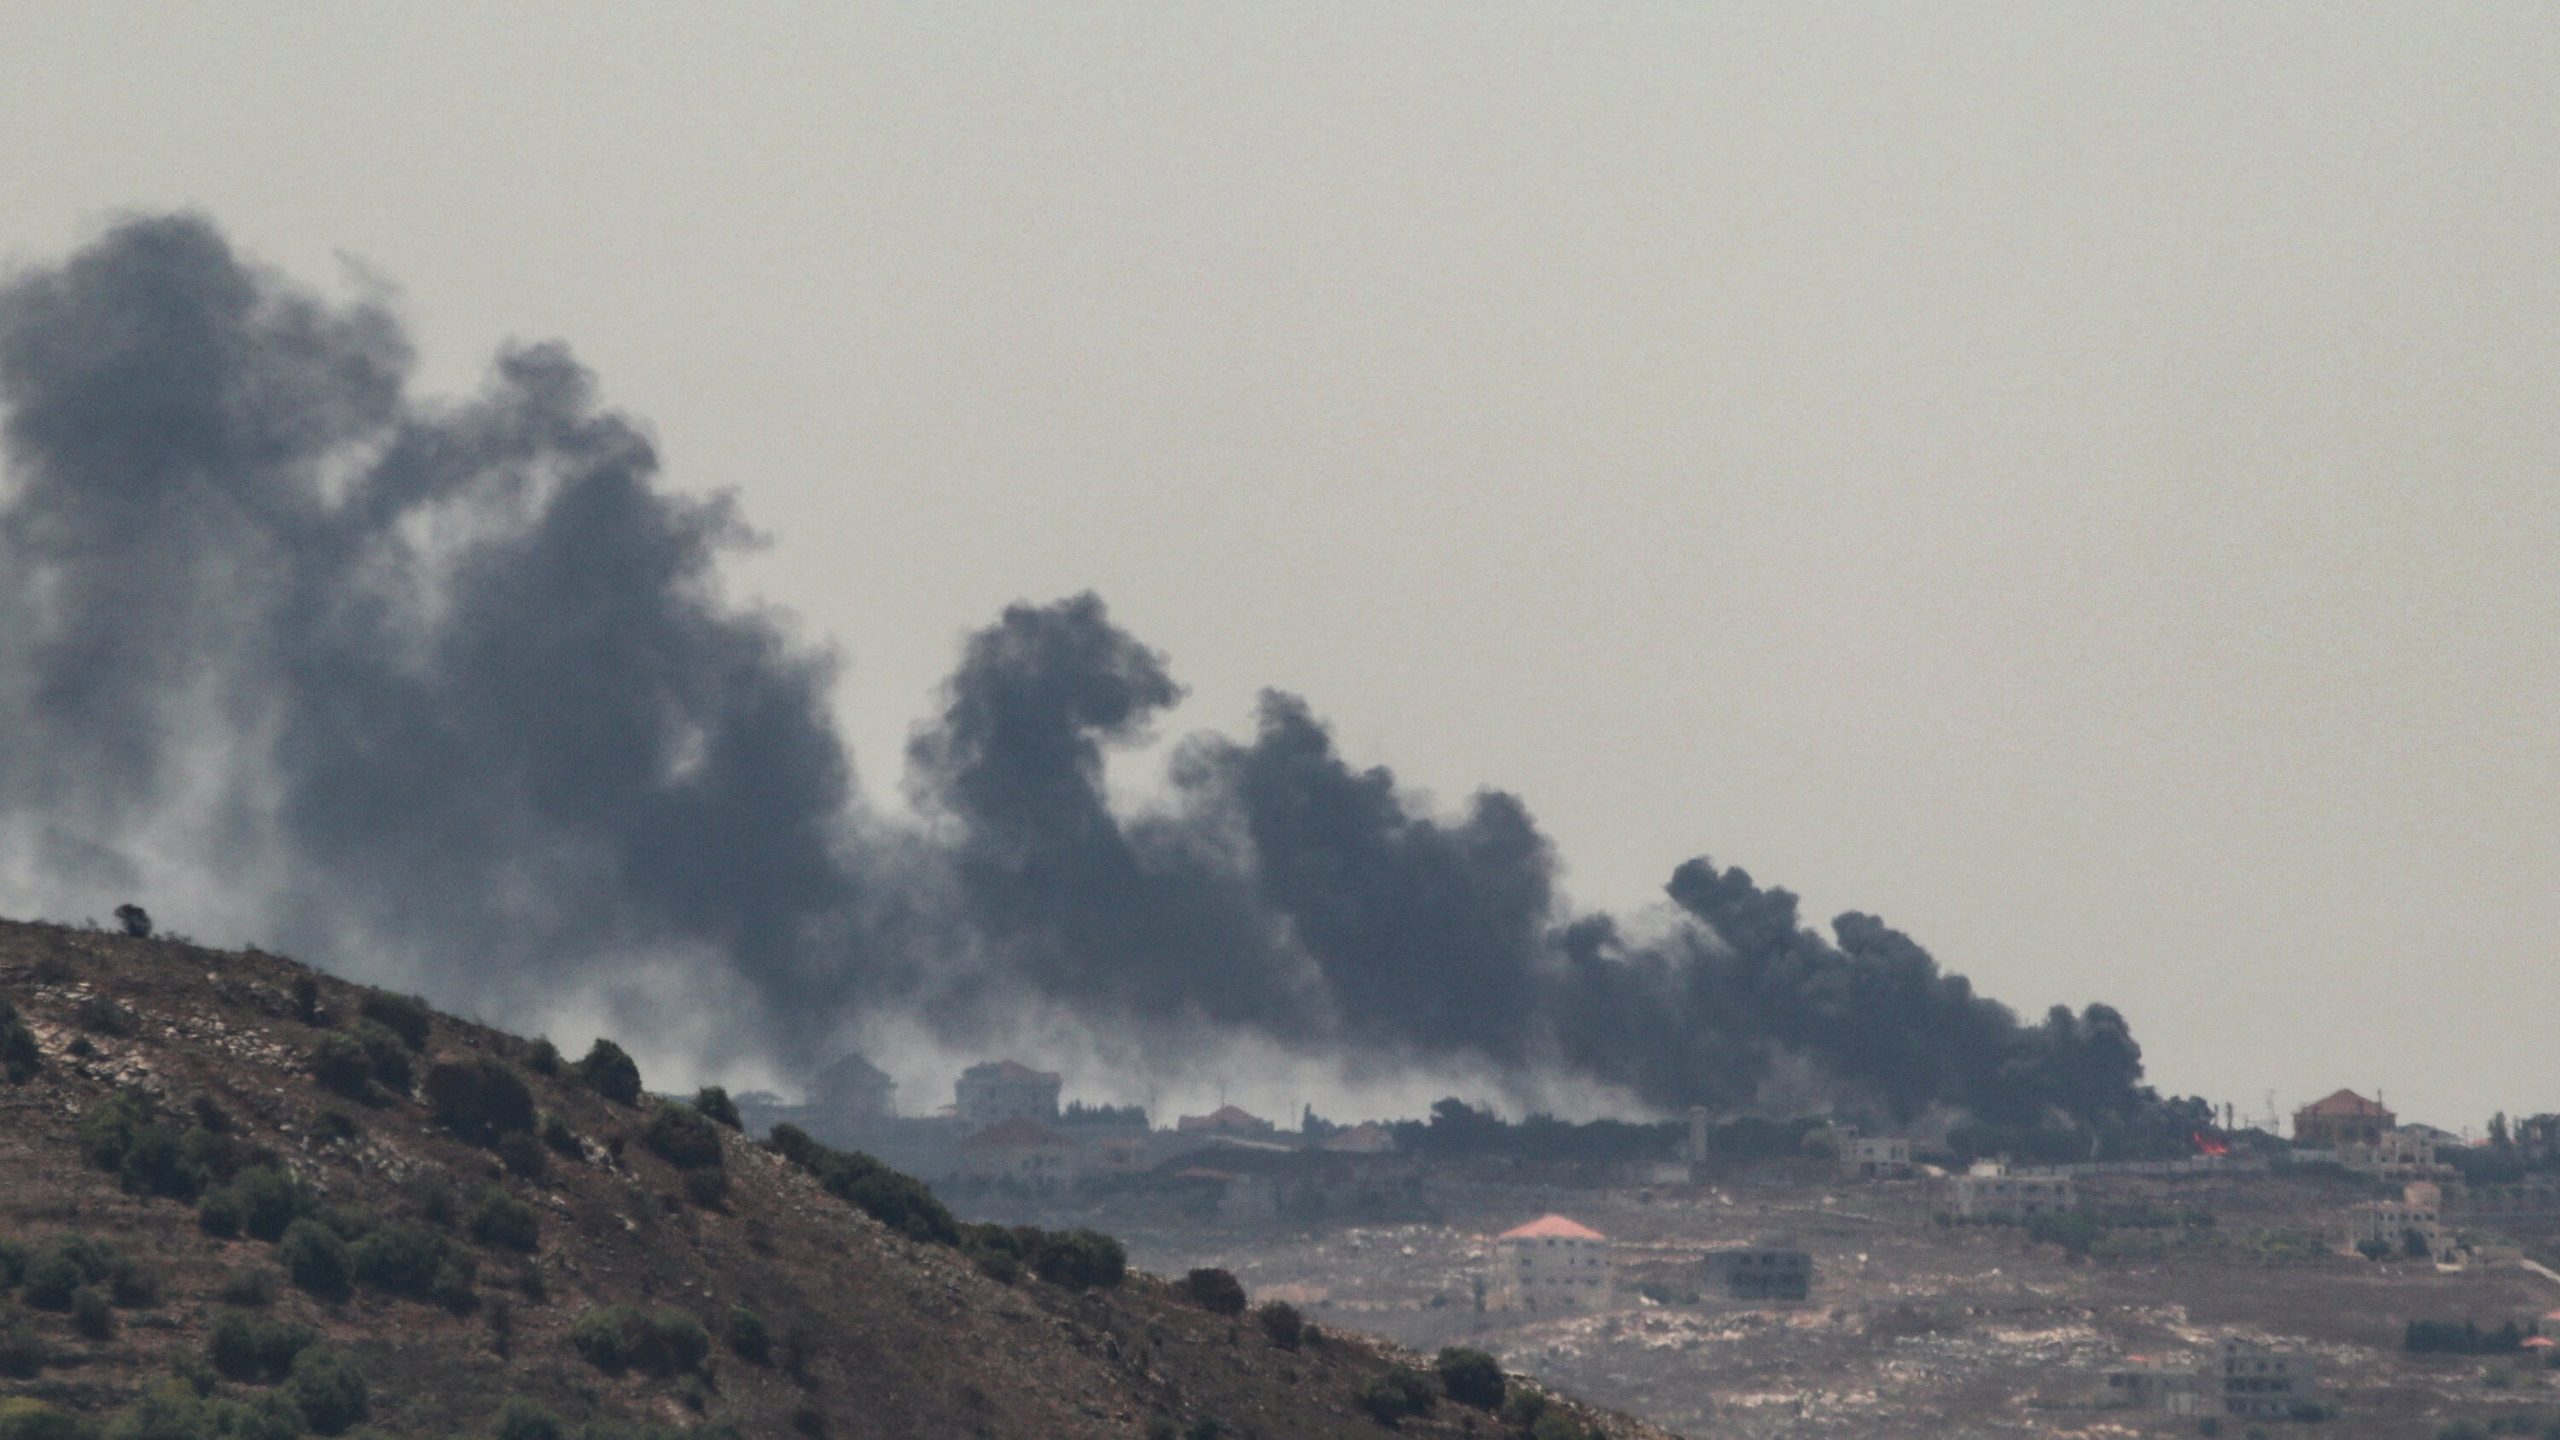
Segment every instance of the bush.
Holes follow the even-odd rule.
[[[220,1376],[246,1385],[279,1383],[290,1374],[298,1356],[315,1343],[317,1336],[309,1327],[232,1310],[215,1319],[207,1341],[207,1358]]]
[[[295,1359],[282,1389],[300,1410],[312,1431],[323,1436],[336,1436],[365,1417],[368,1409],[367,1386],[355,1368],[335,1351],[320,1345],[304,1349]]]
[[[1266,1335],[1279,1349],[1294,1351],[1299,1348],[1304,1330],[1303,1318],[1293,1305],[1281,1301],[1269,1301],[1256,1310],[1256,1319]]]
[[[236,1194],[226,1188],[208,1192],[200,1202],[197,1214],[199,1228],[205,1235],[225,1239],[236,1238],[241,1232],[244,1215],[242,1206]]]
[[[73,1291],[70,1308],[73,1327],[78,1334],[93,1341],[103,1341],[112,1337],[115,1327],[113,1309],[106,1292],[92,1286],[85,1286]]]
[[[21,1314],[12,1307],[0,1306],[0,1378],[30,1379],[38,1376],[49,1358],[49,1351]]]
[[[259,1269],[245,1269],[230,1273],[216,1289],[214,1298],[223,1304],[242,1307],[263,1308],[273,1304],[276,1297],[276,1290],[273,1278],[267,1271]]]
[[[528,1086],[510,1067],[484,1056],[442,1061],[429,1068],[424,1093],[437,1120],[467,1142],[493,1146],[506,1134],[532,1131],[536,1113]]]
[[[730,1177],[726,1169],[703,1169],[683,1172],[682,1182],[685,1195],[695,1204],[703,1209],[718,1210],[724,1209],[730,1190]]]
[[[198,1127],[184,1131],[156,1120],[134,1127],[118,1169],[119,1183],[127,1193],[163,1197],[191,1202],[200,1195],[211,1174],[203,1155],[213,1137]]]
[[[538,1037],[527,1047],[526,1064],[537,1074],[547,1078],[557,1076],[561,1068],[561,1056],[556,1046],[546,1037]]]
[[[724,1158],[716,1126],[699,1110],[672,1104],[661,1104],[656,1107],[644,1127],[641,1138],[645,1146],[681,1169],[692,1170],[721,1166]]]
[[[42,1051],[32,1031],[8,1000],[0,997],[0,1073],[10,1084],[21,1084],[34,1077],[42,1067]]]
[[[699,1090],[693,1102],[694,1108],[707,1118],[732,1130],[743,1131],[743,1120],[734,1101],[723,1087],[705,1086]]]
[[[1497,1409],[1504,1399],[1505,1379],[1501,1366],[1492,1356],[1480,1350],[1453,1347],[1441,1349],[1434,1364],[1444,1389],[1452,1401],[1489,1411]]]
[[[239,1229],[250,1237],[270,1242],[280,1241],[293,1222],[316,1213],[318,1200],[302,1183],[277,1168],[263,1166],[244,1171],[219,1193],[239,1212]]]
[[[1215,1314],[1228,1315],[1242,1314],[1247,1304],[1246,1292],[1231,1272],[1221,1268],[1194,1268],[1187,1272],[1183,1281],[1183,1294],[1193,1303]]]
[[[433,1012],[421,998],[379,990],[363,991],[358,1013],[365,1020],[377,1024],[396,1036],[411,1051],[424,1051],[430,1038]]]
[[[1422,1373],[1408,1367],[1396,1366],[1372,1378],[1361,1387],[1357,1397],[1362,1407],[1382,1423],[1393,1426],[1403,1418],[1427,1414],[1433,1402],[1433,1385]]]
[[[0,1440],[95,1440],[96,1429],[87,1422],[31,1399],[16,1398],[0,1400]]]
[[[562,1421],[549,1410],[529,1400],[514,1397],[503,1405],[493,1420],[490,1433],[494,1440],[567,1440],[568,1432]]]
[[[538,1248],[540,1228],[538,1215],[532,1207],[493,1186],[487,1191],[468,1222],[469,1233],[479,1242],[531,1254]]]
[[[375,1228],[354,1243],[349,1251],[354,1280],[368,1288],[414,1299],[428,1299],[436,1296],[438,1275],[446,1260],[446,1241],[428,1228],[396,1223]]]
[[[370,1077],[394,1095],[409,1095],[414,1079],[411,1050],[398,1035],[377,1021],[368,1018],[359,1020],[347,1033],[347,1037],[365,1052]]]
[[[352,1292],[353,1265],[347,1245],[334,1231],[314,1218],[295,1219],[286,1229],[280,1242],[280,1257],[290,1280],[298,1287],[324,1300],[342,1300]]]
[[[643,1089],[641,1072],[630,1056],[612,1041],[599,1037],[577,1067],[578,1076],[591,1088],[610,1101],[626,1105],[637,1104]]]
[[[1032,1272],[1044,1281],[1072,1289],[1109,1288],[1120,1286],[1126,1274],[1126,1252],[1117,1239],[1086,1228],[1070,1232],[1033,1232],[1038,1238],[1028,1248]]]
[[[331,1032],[321,1036],[313,1045],[307,1057],[307,1065],[315,1081],[324,1088],[352,1099],[364,1101],[372,1097],[372,1058],[362,1044],[348,1034]]]
[[[14,1242],[0,1240],[0,1290],[12,1289],[22,1282],[32,1258],[26,1247]]]
[[[750,1362],[761,1365],[769,1363],[771,1352],[770,1334],[766,1323],[758,1313],[742,1306],[732,1309],[725,1338],[733,1353]]]
[[[1597,1430],[1559,1410],[1547,1408],[1530,1428],[1531,1440],[1605,1440]]]
[[[582,1157],[582,1148],[573,1129],[562,1115],[555,1112],[543,1116],[541,1131],[542,1142],[552,1151],[566,1158],[575,1159]]]
[[[623,1306],[599,1306],[585,1311],[572,1326],[570,1337],[573,1348],[592,1366],[611,1375],[631,1368],[662,1378],[696,1370],[709,1355],[710,1336],[693,1316],[672,1308],[645,1313]]]
[[[505,1170],[510,1174],[526,1179],[539,1181],[548,1175],[549,1157],[543,1146],[532,1134],[519,1132],[502,1136],[493,1148]]]
[[[91,1248],[86,1241],[76,1239],[56,1243],[37,1255],[27,1268],[23,1291],[25,1303],[36,1309],[59,1312],[70,1310],[75,1292],[105,1272],[103,1265],[90,1262]]]
[[[817,1178],[825,1189],[889,1227],[920,1240],[949,1245],[960,1243],[959,1223],[923,1183],[861,1152],[837,1151],[818,1142],[796,1126],[786,1124],[775,1125],[769,1142],[776,1151]]]

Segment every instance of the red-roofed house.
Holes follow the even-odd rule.
[[[2334,1148],[2352,1144],[2377,1145],[2396,1125],[2396,1115],[2377,1102],[2368,1100],[2350,1090],[2342,1089],[2329,1096],[2297,1110],[2293,1120],[2293,1140],[2296,1145],[2324,1148]]]
[[[1560,1215],[1551,1214],[1502,1233],[1495,1242],[1499,1286],[1512,1305],[1531,1310],[1591,1311],[1613,1307],[1615,1300],[1610,1241],[1599,1232]]]
[[[957,1148],[959,1177],[987,1181],[1011,1181],[1040,1189],[1069,1184],[1075,1177],[1076,1148],[1074,1143],[1034,1120],[1014,1117],[962,1140]]]
[[[1202,1133],[1247,1136],[1265,1136],[1274,1133],[1275,1126],[1272,1121],[1255,1116],[1234,1105],[1224,1105],[1206,1116],[1182,1116],[1177,1119],[1176,1130],[1181,1133]]]

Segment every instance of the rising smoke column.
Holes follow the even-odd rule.
[[[727,501],[691,502],[656,491],[652,448],[629,424],[597,408],[587,375],[555,346],[509,352],[478,399],[444,412],[405,399],[410,350],[392,318],[369,304],[333,309],[242,263],[206,222],[175,217],[122,224],[58,270],[21,276],[0,293],[0,379],[13,488],[1,517],[0,790],[10,834],[57,886],[78,893],[142,879],[154,818],[186,804],[213,818],[181,859],[209,886],[276,884],[259,905],[271,940],[363,963],[456,1002],[557,994],[635,951],[681,947],[726,959],[766,998],[841,1001],[854,988],[847,921],[857,895],[836,850],[851,794],[850,771],[823,707],[828,665],[789,647],[769,621],[718,604],[712,564],[743,535]]]
[[[1113,624],[1098,597],[1011,606],[968,642],[937,715],[907,756],[922,829],[894,830],[865,815],[825,703],[830,663],[718,595],[716,563],[746,535],[730,503],[665,493],[646,437],[597,403],[590,377],[556,346],[510,350],[469,402],[439,408],[409,398],[410,347],[381,307],[326,304],[239,260],[208,223],[181,217],[124,223],[65,263],[0,287],[0,384],[9,466],[0,504],[0,883],[52,910],[178,890],[267,942],[481,1010],[540,1003],[641,974],[688,979],[721,1025],[703,1043],[805,1055],[845,1021],[901,1007],[959,1038],[985,1034],[1027,1002],[1168,1052],[1246,1036],[1359,1071],[1409,1065],[1612,1084],[1658,1106],[1748,1106],[1782,1070],[1813,1065],[1845,1106],[1907,1115],[1942,1102],[2006,1123],[2121,1114],[2141,1103],[2139,1047],[2104,1005],[2026,1026],[1873,916],[1840,915],[1827,938],[1799,922],[1795,896],[1699,858],[1666,887],[1677,923],[1645,939],[1560,897],[1554,851],[1518,798],[1488,789],[1442,815],[1380,768],[1352,768],[1305,701],[1266,694],[1250,740],[1200,734],[1178,745],[1165,802],[1133,816],[1109,802],[1104,766],[1145,738],[1182,697],[1166,658]]]

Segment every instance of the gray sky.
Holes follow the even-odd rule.
[[[2544,6],[1470,7],[70,6],[0,0],[0,259],[51,259],[124,210],[201,207],[255,255],[316,281],[396,284],[434,388],[464,389],[504,339],[565,337],[662,440],[675,484],[735,488],[773,544],[733,574],[846,657],[840,708],[872,803],[898,805],[898,748],[971,629],[1009,600],[1093,588],[1194,687],[1178,727],[1243,730],[1262,684],[1306,693],[1351,752],[1453,801],[1484,782],[1521,792],[1561,849],[1578,903],[1633,908],[1700,851],[1804,893],[1810,913],[1874,910],[2022,1011],[2104,998],[2128,1012],[2160,1085],[2260,1107],[2355,1084],[2439,1124],[2560,1106],[2560,496],[2560,12]]]

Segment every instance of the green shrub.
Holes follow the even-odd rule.
[[[681,1169],[691,1170],[718,1167],[724,1162],[717,1127],[701,1112],[689,1107],[663,1103],[656,1106],[644,1126],[641,1139],[648,1148]]]
[[[230,1273],[216,1289],[214,1299],[226,1305],[256,1308],[271,1306],[276,1297],[276,1289],[272,1274],[262,1269],[242,1269]]]
[[[1112,1288],[1121,1284],[1126,1272],[1126,1253],[1117,1239],[1085,1228],[1069,1232],[1035,1232],[1039,1238],[1027,1247],[1032,1272],[1046,1282],[1073,1289]]]
[[[26,1379],[37,1377],[49,1358],[49,1350],[17,1309],[0,1301],[0,1377]]]
[[[208,1236],[225,1239],[236,1238],[242,1231],[244,1209],[236,1193],[228,1188],[210,1190],[199,1203],[197,1217],[200,1230]]]
[[[32,1257],[30,1251],[23,1245],[12,1241],[0,1240],[0,1291],[11,1290],[22,1282]]]
[[[757,1312],[742,1306],[732,1310],[726,1332],[726,1340],[733,1353],[750,1362],[760,1365],[770,1363],[771,1341],[767,1324]]]
[[[90,1423],[31,1399],[0,1399],[0,1440],[95,1440],[97,1430]]]
[[[206,1358],[221,1377],[246,1384],[274,1384],[290,1375],[296,1358],[316,1342],[316,1333],[309,1327],[238,1311],[227,1311],[216,1319],[208,1335]]]
[[[662,1377],[694,1371],[709,1356],[709,1334],[693,1316],[679,1310],[665,1309],[646,1313],[624,1306],[598,1306],[583,1312],[571,1328],[571,1344],[585,1361],[607,1374],[618,1374],[627,1368]]]
[[[743,1119],[733,1099],[723,1087],[705,1086],[699,1090],[693,1102],[693,1107],[707,1118],[732,1130],[743,1130]]]
[[[42,1067],[42,1051],[34,1035],[9,1000],[0,997],[0,1076],[12,1084],[21,1084],[34,1077]]]
[[[433,1012],[421,998],[378,990],[366,990],[360,1002],[359,1013],[365,1020],[375,1023],[395,1035],[411,1051],[424,1051],[430,1037]]]
[[[1562,1411],[1550,1407],[1543,1410],[1539,1418],[1530,1428],[1531,1440],[1605,1440],[1597,1430]]]
[[[1534,1389],[1511,1387],[1500,1411],[1500,1418],[1507,1425],[1523,1432],[1530,1432],[1548,1409],[1548,1401],[1544,1394]]]
[[[135,1130],[150,1121],[155,1110],[148,1098],[131,1091],[119,1091],[99,1101],[83,1113],[78,1139],[84,1157],[97,1169],[115,1174],[121,1170]]]
[[[349,1248],[353,1278],[366,1288],[414,1299],[430,1299],[436,1294],[438,1273],[446,1258],[445,1238],[421,1226],[393,1223],[372,1229]]]
[[[516,1132],[502,1136],[493,1148],[506,1172],[520,1178],[539,1181],[548,1175],[549,1162],[545,1147],[530,1133]]]
[[[75,1239],[54,1243],[38,1254],[28,1267],[22,1293],[26,1304],[36,1309],[59,1312],[71,1309],[75,1292],[104,1272],[103,1265],[90,1262],[87,1242]]]
[[[682,1177],[682,1185],[686,1195],[694,1204],[706,1209],[719,1210],[724,1208],[730,1189],[730,1175],[725,1169],[713,1168],[684,1171]]]
[[[1404,1418],[1426,1414],[1433,1403],[1434,1386],[1422,1373],[1408,1367],[1396,1366],[1373,1377],[1361,1387],[1357,1397],[1361,1406],[1382,1423],[1392,1426]]]
[[[425,1095],[438,1121],[470,1143],[493,1146],[505,1135],[533,1130],[535,1111],[529,1087],[510,1067],[484,1056],[439,1062],[429,1069],[425,1082]]]
[[[317,1198],[300,1182],[279,1169],[263,1165],[243,1172],[221,1191],[239,1211],[241,1232],[271,1243],[280,1241],[293,1222],[315,1213],[318,1208]]]
[[[568,1432],[562,1421],[549,1410],[534,1402],[521,1398],[512,1398],[503,1405],[493,1420],[490,1433],[494,1440],[567,1440]]]
[[[1242,1313],[1248,1304],[1245,1289],[1232,1273],[1222,1268],[1195,1268],[1188,1271],[1183,1282],[1183,1293],[1193,1303],[1215,1314],[1232,1316]]]
[[[212,1136],[199,1128],[183,1130],[155,1119],[134,1127],[118,1169],[120,1186],[128,1193],[163,1197],[191,1202],[200,1195],[211,1174],[203,1155]]]
[[[1434,1362],[1445,1393],[1455,1402],[1484,1410],[1495,1410],[1502,1404],[1505,1390],[1505,1379],[1501,1366],[1492,1356],[1482,1351],[1463,1347],[1441,1349]]]
[[[296,1355],[282,1389],[299,1409],[312,1431],[323,1436],[336,1436],[367,1416],[369,1395],[361,1374],[345,1358],[330,1348],[314,1345]]]
[[[280,1243],[280,1257],[289,1278],[296,1286],[324,1300],[342,1300],[352,1292],[353,1265],[347,1244],[327,1225],[314,1218],[295,1219],[285,1230]]]
[[[527,1253],[538,1248],[540,1229],[539,1218],[533,1207],[509,1195],[503,1190],[493,1186],[484,1195],[468,1221],[469,1234],[479,1242]]]
[[[554,1112],[545,1115],[542,1120],[541,1137],[544,1144],[554,1152],[566,1158],[576,1159],[582,1157],[582,1148],[574,1131],[564,1116]]]
[[[332,1032],[321,1035],[307,1054],[307,1066],[315,1081],[327,1090],[361,1101],[370,1100],[374,1093],[372,1082],[373,1069],[371,1056],[360,1042],[345,1033]]]
[[[93,1286],[83,1286],[73,1292],[70,1308],[73,1327],[78,1334],[93,1341],[103,1341],[112,1337],[116,1326],[112,1305],[106,1292]]]
[[[547,1078],[557,1076],[561,1068],[561,1056],[556,1046],[546,1037],[538,1037],[527,1046],[526,1063],[535,1073]]]
[[[775,1150],[819,1180],[824,1188],[889,1227],[917,1239],[949,1245],[959,1243],[959,1223],[923,1183],[861,1152],[837,1151],[818,1142],[796,1126],[782,1124],[775,1126],[769,1141]]]
[[[637,1104],[643,1089],[641,1072],[630,1056],[612,1041],[599,1037],[577,1067],[578,1075],[588,1086],[607,1099],[625,1105]]]
[[[411,1050],[398,1035],[377,1021],[368,1018],[359,1020],[346,1035],[365,1051],[370,1078],[395,1095],[406,1096],[411,1090],[414,1078]]]
[[[1255,1313],[1257,1322],[1271,1342],[1280,1349],[1293,1351],[1299,1348],[1304,1330],[1304,1321],[1297,1309],[1286,1302],[1274,1300],[1264,1303]]]

